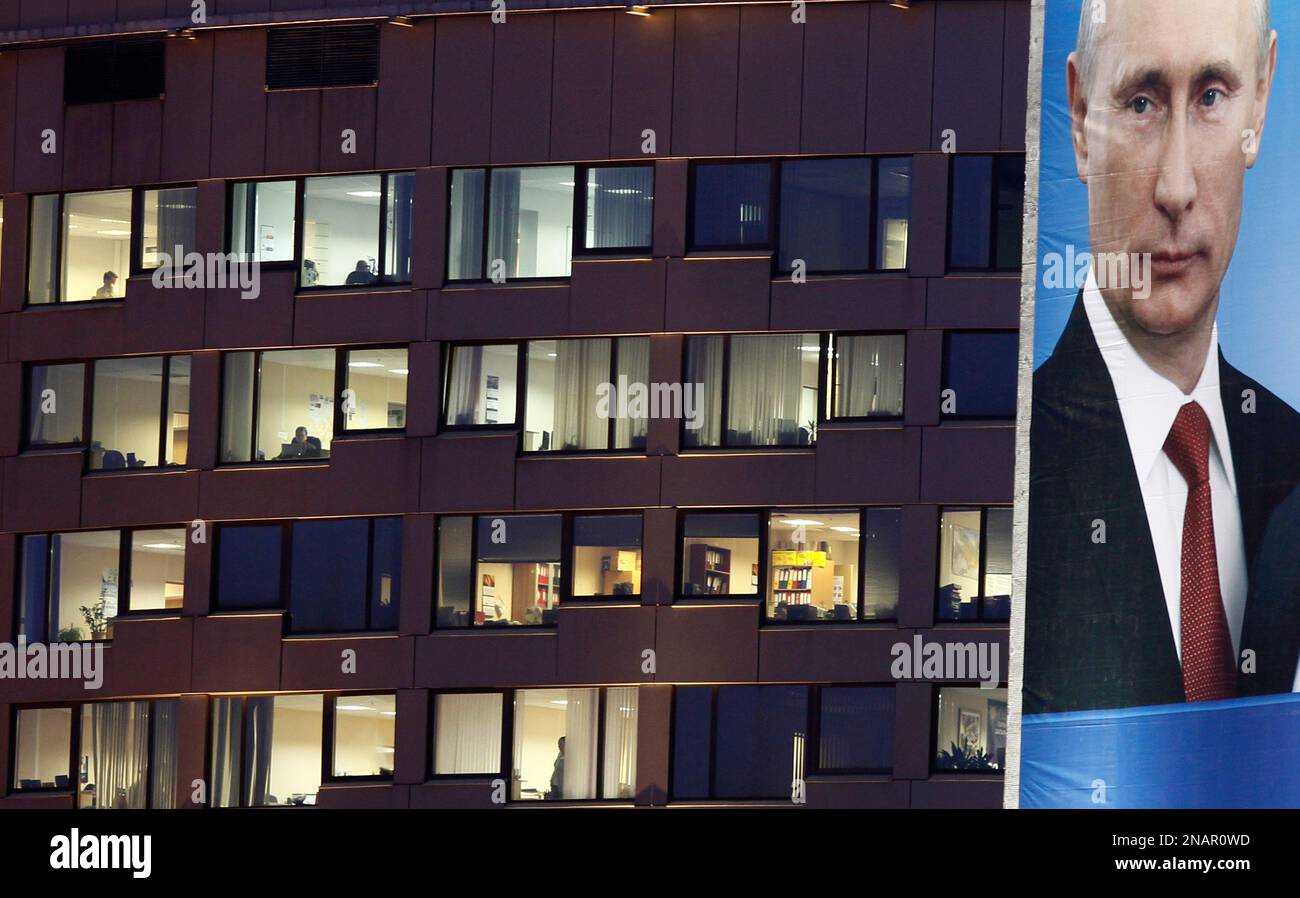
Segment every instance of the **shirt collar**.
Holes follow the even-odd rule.
[[[1182,405],[1195,400],[1201,405],[1211,425],[1215,451],[1211,453],[1211,463],[1218,462],[1234,495],[1236,484],[1221,393],[1218,355],[1217,322],[1213,325],[1205,362],[1198,383],[1190,394],[1185,394],[1173,383],[1150,367],[1126,339],[1102,297],[1094,275],[1090,269],[1083,297],[1085,310],[1095,339],[1112,382],[1121,411],[1131,453],[1140,482],[1144,482],[1161,457],[1167,436]]]

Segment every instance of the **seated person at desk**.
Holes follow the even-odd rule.
[[[103,285],[96,291],[94,299],[110,299],[114,298],[114,289],[119,276],[111,270],[105,272],[103,276]]]
[[[375,277],[371,270],[368,262],[365,259],[357,261],[354,271],[348,275],[344,284],[348,286],[367,285],[374,283]]]
[[[319,458],[321,454],[321,446],[318,438],[310,437],[305,426],[298,426],[292,442],[283,444],[279,459],[308,458]]]

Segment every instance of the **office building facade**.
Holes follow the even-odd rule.
[[[6,3],[0,28],[0,645],[0,807],[512,807],[524,804],[999,807],[1005,758],[1012,483],[1029,11],[1028,0],[623,4],[366,3],[361,0],[209,0],[202,11],[177,0]],[[101,658],[96,689],[59,667]]]

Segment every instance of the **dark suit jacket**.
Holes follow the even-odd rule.
[[[1024,699],[1024,714],[1151,705],[1184,701],[1182,676],[1140,487],[1113,386],[1087,319],[1081,292],[1053,355],[1034,373],[1031,439]],[[1300,415],[1266,389],[1228,364],[1220,354],[1220,383],[1240,507],[1248,571],[1252,570],[1269,517],[1300,480]],[[1241,649],[1257,647],[1258,671],[1241,677],[1240,692],[1254,694],[1290,690],[1297,655],[1283,656],[1291,639],[1276,631],[1300,628],[1300,606],[1279,590],[1252,590],[1245,609]],[[1098,522],[1104,522],[1104,543],[1096,541]],[[1296,533],[1300,533],[1300,503],[1297,499]]]

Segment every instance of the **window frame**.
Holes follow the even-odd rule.
[[[985,595],[988,554],[988,510],[993,509],[1011,510],[1013,506],[999,503],[983,504],[969,504],[939,505],[938,510],[938,524],[940,531],[936,540],[934,576],[934,599],[933,606],[936,625],[968,626],[974,624],[986,624],[1002,627],[1009,626],[1009,618],[986,618],[985,613]],[[944,517],[948,512],[978,512],[980,517],[978,580],[980,593],[977,597],[976,616],[970,620],[955,619],[941,615],[939,593],[941,586],[939,579],[940,563],[942,559],[942,532]]]
[[[23,368],[23,418],[22,451],[41,452],[54,450],[87,449],[91,442],[89,437],[93,407],[93,368],[91,360],[77,359],[67,359],[24,363]],[[33,369],[37,367],[55,367],[64,365],[80,365],[82,369],[83,385],[81,431],[83,435],[81,441],[55,443],[31,444],[31,429],[33,406]]]
[[[300,189],[297,184],[301,179],[296,177],[266,176],[262,177],[227,180],[225,187],[225,232],[223,244],[226,254],[235,256],[238,264],[249,266],[256,264],[260,270],[269,271],[291,270],[300,272],[301,262],[297,257],[299,251],[297,234],[302,216]],[[266,183],[289,183],[294,185],[294,213],[293,258],[267,261],[251,258],[246,261],[239,261],[241,256],[254,254],[246,249],[236,248],[234,244],[234,193],[240,185],[258,185]],[[249,220],[250,214],[255,222],[256,196],[244,218],[246,235],[253,237],[253,246],[257,244],[255,229]],[[295,289],[299,276],[295,273]]]
[[[824,768],[820,767],[822,691],[826,688],[852,688],[895,689],[896,683],[834,682],[823,683],[778,682],[711,684],[679,684],[673,687],[669,719],[669,766],[667,790],[669,804],[715,803],[725,801],[753,804],[790,803],[791,795],[736,799],[717,797],[718,743],[718,706],[720,690],[726,688],[760,689],[765,686],[801,688],[805,690],[806,713],[803,781],[806,786],[813,777],[840,778],[865,777],[881,781],[890,781],[897,766],[897,757],[889,769],[866,769]],[[676,742],[677,717],[680,692],[683,688],[710,690],[711,709],[708,748],[709,788],[707,797],[680,798],[673,792],[678,762]],[[897,733],[897,692],[895,692],[895,715],[891,724]]]
[[[644,561],[645,557],[645,526],[644,511],[607,509],[592,511],[573,511],[563,512],[561,549],[563,561],[568,566],[561,572],[569,574],[561,580],[562,601],[577,605],[607,606],[612,605],[640,605],[645,581]],[[640,522],[640,543],[637,550],[642,562],[642,590],[632,594],[616,595],[573,595],[574,572],[576,568],[576,544],[574,540],[574,524],[577,517],[587,518],[604,517],[637,517]]]
[[[645,162],[631,161],[575,164],[573,243],[571,261],[584,257],[593,258],[624,257],[647,258],[653,256],[656,193],[655,184],[657,171],[653,159]],[[585,246],[585,227],[588,210],[587,197],[591,169],[607,169],[611,168],[645,168],[650,170],[652,189],[650,219],[650,243],[644,245],[627,247],[607,247],[589,248]]]
[[[827,418],[828,405],[826,399],[828,384],[830,339],[835,331],[807,331],[735,332],[704,332],[683,335],[680,382],[684,386],[692,382],[689,377],[690,357],[690,338],[718,336],[723,339],[719,409],[720,423],[718,445],[687,445],[687,421],[684,414],[679,421],[679,454],[686,455],[726,452],[765,453],[798,451],[809,452],[816,450],[818,435],[824,425],[833,421],[847,421],[852,419]],[[768,445],[728,444],[727,437],[730,407],[731,347],[732,338],[736,336],[802,336],[814,333],[819,339],[818,362],[818,398],[816,402],[816,429],[807,444],[784,444]],[[872,418],[864,420],[882,420]]]
[[[130,252],[130,278],[150,276],[161,266],[146,267],[143,262],[145,197],[148,192],[178,189],[195,189],[195,202],[194,213],[196,240],[199,220],[197,182],[191,181],[171,184],[149,184],[132,188],[132,202]],[[173,279],[180,279],[183,275],[183,260],[172,260]],[[192,247],[186,247],[187,252],[198,252],[197,244]],[[165,251],[170,255],[172,248],[160,248],[160,252]]]
[[[1018,331],[1004,329],[986,328],[964,329],[946,329],[942,334],[941,353],[941,371],[939,420],[941,425],[945,422],[985,422],[1015,425],[1019,409],[1013,408],[1011,415],[968,415],[961,412],[961,400],[958,396],[958,411],[951,414],[942,411],[942,392],[952,388],[950,383],[951,377],[950,359],[951,355],[951,338],[955,335],[999,335],[1016,338],[1018,347]],[[1019,398],[1019,384],[1017,383],[1013,401],[1013,407]],[[1018,356],[1016,362],[1018,366]]]
[[[69,306],[74,308],[108,306],[125,302],[127,281],[135,275],[141,236],[136,226],[139,188],[105,188],[97,190],[49,191],[30,194],[27,198],[27,222],[23,294],[23,310]],[[100,299],[68,300],[64,295],[65,233],[66,197],[99,193],[113,193],[131,190],[131,207],[129,216],[131,232],[128,242],[128,262],[126,274],[119,273],[119,280],[123,282],[123,296]],[[54,266],[58,273],[52,285],[52,299],[48,302],[31,302],[31,278],[33,260],[33,228],[36,221],[31,211],[38,197],[57,197],[54,213],[57,223],[54,245]],[[142,209],[139,214],[142,219]]]
[[[717,159],[691,160],[688,166],[687,210],[686,221],[686,255],[731,252],[753,252],[756,256],[766,253],[772,254],[774,266],[779,238],[779,220],[780,180],[778,160],[774,157],[759,158]],[[768,199],[769,216],[767,241],[763,243],[700,244],[695,241],[696,222],[695,210],[698,187],[698,170],[703,167],[746,165],[754,164],[767,165],[769,170]]]
[[[188,467],[188,450],[186,463],[163,461],[167,456],[168,431],[167,420],[170,404],[172,359],[183,356],[191,358],[191,379],[193,375],[193,353],[174,353],[176,354],[104,358],[87,360],[87,375],[86,379],[87,395],[85,402],[86,429],[87,437],[83,446],[85,457],[85,475],[95,476],[166,470],[182,470]],[[161,390],[161,404],[158,417],[159,431],[158,457],[160,464],[118,469],[90,468],[90,451],[93,444],[95,368],[98,362],[105,361],[148,359],[159,358],[163,359]]]
[[[1012,152],[993,152],[989,153],[970,153],[952,154],[948,165],[945,242],[945,272],[951,274],[987,273],[1018,274],[1021,269],[1020,261],[1009,267],[997,267],[997,229],[999,209],[999,160],[1006,158],[1019,158],[1025,165],[1025,154]],[[988,253],[986,266],[955,266],[952,261],[953,239],[953,205],[957,159],[984,157],[990,158],[990,192],[988,216]],[[1024,186],[1022,182],[1022,208]],[[1023,219],[1021,225],[1023,242]]]
[[[73,810],[79,812],[99,810],[103,809],[80,807],[80,761],[82,754],[82,719],[84,707],[99,704],[146,702],[150,705],[146,742],[146,763],[145,810],[154,810],[153,779],[155,764],[155,751],[157,716],[154,705],[161,701],[175,701],[180,706],[180,695],[163,695],[144,698],[110,698],[97,701],[53,701],[17,704],[11,705],[9,720],[11,734],[17,734],[18,712],[25,710],[58,709],[68,708],[71,712],[70,749],[68,773],[71,787],[63,788],[56,787],[33,789],[17,788],[18,739],[11,739],[7,758],[9,782],[5,797],[18,797],[34,795],[67,795],[73,797]],[[182,792],[177,790],[178,802]]]
[[[824,401],[819,402],[819,430],[823,424],[899,424],[904,420],[907,410],[906,392],[907,376],[908,336],[906,331],[887,331],[856,330],[827,332],[828,341],[823,347],[824,356],[820,364],[826,369],[818,376],[823,383]],[[899,414],[853,415],[833,415],[835,403],[835,374],[837,367],[836,340],[853,337],[897,337],[903,340],[903,408]]]
[[[49,540],[44,555],[44,621],[47,637],[43,645],[72,645],[113,643],[112,637],[103,640],[85,639],[72,642],[58,641],[51,591],[54,583],[52,567],[53,537],[71,534],[118,532],[118,613],[110,620],[115,621],[121,618],[177,618],[183,615],[183,609],[132,609],[130,602],[132,579],[131,572],[134,534],[138,531],[179,530],[186,534],[186,554],[188,555],[188,523],[160,523],[130,527],[71,530],[51,530],[18,533],[15,541],[17,558],[14,568],[14,592],[13,633],[18,634],[23,610],[24,551],[23,546],[26,537],[43,537]],[[29,644],[36,641],[28,639]]]
[[[373,87],[379,85],[382,68],[382,37],[379,22],[361,19],[322,24],[288,22],[284,23],[272,23],[272,27],[266,29],[265,60],[263,68],[262,89],[266,92],[321,90],[336,88]],[[271,71],[273,50],[271,46],[272,34],[285,34],[293,32],[303,34],[316,31],[322,32],[321,48],[319,56],[321,83],[289,85],[271,85]],[[358,34],[365,33],[374,35],[375,76],[372,81],[349,81],[337,83],[325,83],[324,75],[326,60],[325,39],[331,30],[349,30]]]
[[[427,712],[429,748],[425,753],[424,782],[436,782],[476,781],[484,779],[507,778],[511,770],[514,715],[513,687],[458,687],[441,689],[434,688],[427,691]],[[499,695],[502,703],[502,725],[500,749],[497,769],[489,773],[436,774],[437,730],[438,725],[437,700],[438,695],[480,695],[484,694]]]
[[[954,776],[962,778],[976,778],[981,777],[992,780],[1000,780],[1005,778],[1006,768],[988,769],[964,769],[953,767],[946,768],[937,766],[938,754],[939,715],[938,711],[941,693],[945,689],[974,689],[979,691],[992,693],[999,689],[1003,691],[1003,697],[1009,704],[1009,689],[1007,680],[999,680],[998,685],[985,691],[979,681],[946,681],[934,684],[929,704],[930,729],[928,756],[928,768],[930,776]]]
[[[406,527],[405,514],[388,514],[371,516],[319,517],[275,519],[242,519],[222,522],[214,529],[209,581],[211,601],[210,616],[246,616],[251,614],[278,613],[283,615],[285,638],[384,633],[395,634],[400,631],[400,624],[391,628],[377,628],[372,626],[373,612],[372,604],[375,599],[373,581],[375,522],[379,520],[396,519],[402,521],[404,542]],[[294,630],[291,607],[293,527],[298,522],[326,522],[331,521],[365,521],[367,525],[366,560],[366,594],[364,600],[365,629],[360,630],[349,629],[331,630]],[[252,527],[278,527],[280,564],[278,593],[281,604],[274,606],[238,608],[220,606],[220,555],[223,533],[228,529],[239,529]],[[397,597],[399,618],[401,597]]]
[[[893,629],[898,626],[897,606],[892,617],[865,618],[866,540],[860,537],[863,522],[869,510],[902,510],[902,504],[882,505],[815,506],[807,507],[777,506],[753,508],[677,508],[673,604],[749,604],[757,602],[760,614],[760,627],[868,625]],[[768,610],[768,583],[771,577],[770,540],[771,515],[775,513],[792,513],[856,514],[859,518],[857,604],[854,617],[847,620],[822,620],[794,621],[772,617]],[[753,594],[718,594],[686,595],[683,591],[686,557],[684,540],[686,518],[692,515],[758,515],[758,559],[759,591]]]
[[[322,788],[327,785],[338,784],[393,783],[396,778],[396,750],[397,746],[396,715],[398,710],[396,689],[380,689],[360,692],[348,691],[324,692],[323,711],[322,775]],[[394,747],[392,773],[388,775],[380,774],[342,776],[334,773],[335,747],[335,740],[337,732],[337,705],[340,699],[376,696],[392,694],[394,701]],[[241,732],[241,744],[244,736]]]

